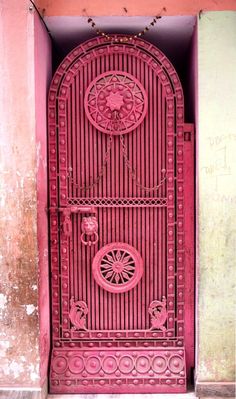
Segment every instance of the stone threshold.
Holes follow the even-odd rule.
[[[197,399],[194,393],[195,392],[189,392],[185,394],[75,394],[71,395],[67,394],[60,395],[56,394],[50,394],[48,395],[48,399],[162,399]]]
[[[0,399],[162,399],[197,399],[194,392],[189,392],[185,394],[50,394],[46,395],[42,391],[38,390],[34,390],[26,389],[23,390],[19,389],[0,389]]]

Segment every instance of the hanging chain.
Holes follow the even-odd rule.
[[[161,15],[156,15],[148,25],[141,31],[135,34],[131,35],[123,36],[124,37],[115,36],[115,37],[104,32],[101,29],[97,28],[97,26],[93,18],[89,17],[87,21],[95,31],[97,35],[102,36],[108,40],[111,40],[115,42],[122,43],[132,41],[135,39],[139,38],[145,34],[148,31],[156,24],[157,20],[162,18]],[[162,11],[166,11],[165,7],[163,7]]]
[[[109,137],[107,148],[104,156],[102,165],[99,171],[97,176],[92,183],[87,185],[85,184],[81,186],[74,182],[74,180],[71,175],[72,169],[73,171],[72,167],[69,167],[68,172],[69,170],[68,177],[69,181],[78,189],[82,191],[82,190],[87,191],[95,187],[102,179],[106,170],[106,166],[110,157],[110,152],[113,140],[113,136],[111,134]]]
[[[158,190],[163,184],[166,179],[166,169],[161,169],[162,176],[163,176],[159,184],[151,187],[147,187],[140,182],[136,174],[135,168],[133,167],[131,162],[128,157],[128,151],[124,141],[124,136],[120,133],[120,138],[121,150],[128,172],[130,176],[135,183],[137,187],[147,192],[152,192],[150,191]],[[69,167],[68,172],[68,178],[73,185],[78,189],[82,191],[83,190],[87,191],[95,187],[102,179],[106,170],[106,166],[110,158],[110,154],[111,148],[113,142],[113,138],[112,134],[110,134],[108,143],[106,151],[104,156],[102,165],[97,176],[92,183],[87,185],[85,184],[81,186],[74,182],[74,180],[71,175],[72,167]],[[121,124],[119,124],[120,120],[119,112],[115,110],[112,112],[113,120],[120,128]]]
[[[122,153],[125,161],[125,164],[128,170],[130,176],[135,183],[138,188],[145,190],[143,191],[150,192],[156,190],[158,190],[163,184],[166,179],[166,170],[164,169],[161,170],[162,176],[163,176],[159,184],[152,187],[148,187],[140,183],[139,179],[137,177],[136,172],[130,161],[128,157],[128,153],[127,148],[125,144],[123,135],[120,135],[120,140]]]

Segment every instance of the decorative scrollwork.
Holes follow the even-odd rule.
[[[69,313],[69,317],[71,321],[71,322],[74,326],[71,328],[74,329],[87,330],[86,325],[85,327],[86,322],[86,318],[88,313],[88,309],[87,304],[83,301],[74,301],[74,297],[72,297],[70,301],[71,308]]]
[[[155,329],[159,329],[163,331],[167,330],[164,326],[164,322],[165,323],[167,318],[166,303],[166,297],[162,296],[162,301],[155,300],[151,302],[149,306],[148,311],[151,317],[151,330]]]

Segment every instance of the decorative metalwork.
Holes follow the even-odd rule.
[[[113,393],[119,393],[124,390],[132,393],[138,386],[140,392],[166,392],[166,390],[174,392],[184,392],[186,385],[185,354],[182,348],[155,349],[150,350],[146,349],[128,349],[123,346],[117,350],[113,348],[101,348],[98,350],[73,349],[68,352],[62,349],[53,351],[52,358],[52,370],[50,376],[54,392],[59,392],[63,391],[67,393],[71,392],[71,385],[83,392],[88,392],[88,388],[104,393],[109,392],[111,386]]]
[[[87,246],[95,245],[98,241],[98,224],[96,216],[92,216],[88,217],[83,217],[82,219],[81,228],[82,232],[81,236],[81,240],[84,245],[89,245]],[[91,240],[92,236],[96,237],[93,239],[95,240]],[[87,241],[87,237],[89,238]]]
[[[189,268],[191,253],[185,250],[189,227],[185,206],[189,203],[187,177],[192,170],[186,162],[190,142],[184,142],[184,99],[181,84],[177,74],[170,62],[160,50],[143,40],[135,39],[135,45],[114,40],[119,36],[113,36],[110,42],[105,38],[96,37],[73,50],[60,65],[53,78],[49,94],[48,115],[50,223],[52,334],[52,351],[50,363],[50,390],[55,393],[168,392],[183,392],[186,388],[186,369],[192,366],[192,333],[190,316],[191,300],[186,307],[186,284],[189,291],[191,272]],[[101,73],[108,73],[109,68],[131,74],[148,92],[148,107],[145,118],[132,133],[117,137],[99,132],[87,117],[84,106],[85,94],[90,82],[94,82]],[[110,243],[131,243],[142,256],[144,264],[144,276],[130,291],[117,294],[102,288],[93,278],[91,267],[97,248],[82,245],[80,240],[81,226],[81,213],[88,218],[96,210],[99,223],[100,248]],[[119,125],[122,100],[120,96],[107,94],[106,108],[111,110],[113,124]],[[162,325],[158,313],[164,313],[164,306],[156,310],[156,305],[147,312],[151,302],[166,296],[166,319]],[[151,188],[161,183],[164,176],[166,181],[159,187],[158,198],[153,191],[142,191],[135,181],[139,179],[144,187]],[[122,137],[125,144],[130,171],[122,158]],[[185,360],[185,345],[188,352],[187,367]],[[136,179],[131,178],[131,169],[135,171]],[[108,283],[114,288],[123,284]],[[165,176],[161,175],[161,169],[166,169]],[[76,306],[77,302],[86,303],[80,307]]]
[[[94,277],[97,283],[104,289],[113,293],[120,293],[128,291],[134,287],[138,283],[142,276],[143,272],[143,262],[141,256],[135,248],[125,243],[111,243],[100,249],[94,258],[92,268]]]
[[[103,208],[112,207],[116,207],[121,208],[125,207],[132,208],[139,207],[137,208],[144,207],[167,207],[167,198],[154,198],[156,197],[148,198],[85,198],[81,197],[79,198],[69,198],[67,202],[71,205],[85,206],[90,205]]]
[[[135,77],[128,73],[121,71],[109,71],[98,76],[91,82],[86,91],[84,103],[86,115],[90,121],[99,131],[112,135],[118,135],[127,133],[133,131],[138,125],[142,123],[147,111],[147,95],[142,85]]]
[[[72,329],[76,329],[75,328],[84,330],[88,329],[86,327],[86,318],[88,313],[88,309],[87,304],[83,301],[74,301],[74,297],[72,297],[70,301],[70,306],[71,306],[70,310],[69,315],[70,320],[73,325]]]
[[[125,162],[125,164],[128,169],[130,177],[133,179],[137,187],[147,192],[151,192],[152,191],[157,190],[162,186],[166,179],[166,169],[162,169],[161,172],[163,177],[162,178],[160,181],[160,183],[151,187],[148,187],[141,183],[139,178],[137,177],[136,172],[136,171],[128,157],[128,152],[127,148],[125,144],[123,135],[121,135],[120,138],[122,152]]]
[[[88,191],[95,187],[102,179],[105,173],[107,164],[110,158],[110,153],[113,140],[112,134],[111,136],[110,134],[108,143],[103,160],[101,168],[99,170],[98,174],[93,180],[93,181],[87,184],[83,184],[81,185],[77,184],[72,176],[73,168],[70,166],[68,170],[68,174],[67,177],[69,181],[69,182],[73,184],[73,186],[82,191]]]
[[[150,304],[148,311],[151,317],[151,326],[152,324],[151,330],[156,329],[160,329],[163,331],[167,330],[166,329],[165,325],[164,327],[164,323],[165,323],[167,318],[166,303],[166,298],[164,297],[163,296],[162,301],[153,300]]]

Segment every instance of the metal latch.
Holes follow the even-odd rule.
[[[81,237],[81,242],[85,245],[91,246],[96,244],[98,240],[98,232],[97,211],[95,207],[91,206],[72,206],[68,207],[50,208],[51,211],[56,211],[61,212],[63,216],[62,229],[64,234],[68,237],[70,237],[72,233],[72,227],[71,214],[75,213],[84,214],[90,214],[90,216],[82,217],[81,228],[82,232]],[[93,235],[94,239],[92,240]]]

